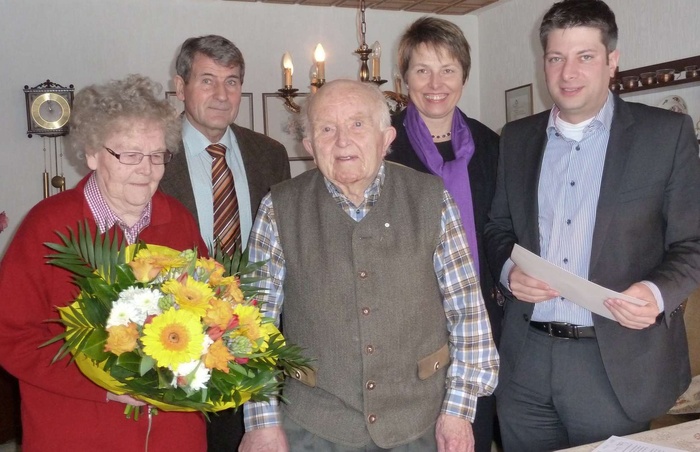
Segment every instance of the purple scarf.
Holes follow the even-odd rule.
[[[427,127],[413,103],[409,103],[404,123],[410,143],[421,161],[431,173],[442,178],[446,189],[454,199],[459,209],[477,275],[479,274],[479,264],[474,217],[473,205],[468,170],[468,164],[475,151],[475,145],[469,128],[460,110],[456,107],[453,116],[451,134],[452,144],[456,159],[448,162],[444,161],[435,144]]]

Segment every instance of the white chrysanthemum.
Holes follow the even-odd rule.
[[[142,324],[148,315],[157,315],[162,314],[162,310],[158,307],[158,302],[163,295],[164,294],[157,289],[131,287],[120,293],[119,300],[122,300],[134,305],[140,313],[137,323]]]
[[[113,326],[120,325],[126,326],[132,321],[139,317],[139,310],[133,304],[120,300],[115,301],[113,304],[107,321],[106,328],[109,328]]]
[[[174,377],[172,383],[173,388],[178,386],[178,377],[185,377],[180,380],[184,379],[190,383],[186,385],[186,388],[193,390],[199,390],[205,388],[211,377],[211,371],[202,364],[200,360],[196,360],[181,364],[174,370]]]

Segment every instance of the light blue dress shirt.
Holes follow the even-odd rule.
[[[213,192],[211,176],[213,158],[205,149],[212,143],[183,116],[183,124],[182,133],[188,169],[192,183],[199,221],[200,232],[205,243],[209,245],[213,243]],[[219,142],[227,148],[226,161],[233,174],[235,188],[239,206],[241,233],[241,243],[247,244],[253,220],[248,182],[239,146],[232,130],[228,127],[226,132]]]

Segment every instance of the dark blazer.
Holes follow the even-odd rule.
[[[290,169],[287,152],[282,144],[266,136],[231,123],[231,128],[236,137],[240,149],[249,187],[252,218],[255,219],[261,200],[269,191],[271,186],[282,181],[290,178]],[[208,452],[236,452],[244,433],[242,409],[235,410],[231,409],[210,415],[210,421],[207,425]],[[173,157],[168,165],[159,186],[165,192],[178,199],[193,215],[198,222],[198,217],[192,184],[188,169],[183,146],[182,151]]]
[[[499,138],[497,134],[481,123],[463,115],[471,132],[475,145],[475,152],[468,165],[468,170],[471,189],[479,260],[480,283],[491,325],[493,337],[497,345],[500,334],[500,325],[502,317],[502,309],[496,301],[495,282],[490,273],[483,238],[484,227],[488,219],[488,214],[496,187],[496,173],[497,167]],[[425,173],[430,173],[417,155],[410,142],[407,133],[403,124],[406,114],[405,110],[392,117],[392,125],[397,131],[397,135],[385,160],[396,162]]]
[[[266,136],[243,127],[231,124],[231,128],[237,139],[246,173],[250,194],[250,202],[253,220],[254,220],[262,198],[268,193],[271,186],[277,183],[290,178],[290,169],[287,152],[282,144]],[[174,197],[184,204],[198,221],[198,217],[192,185],[187,166],[187,162],[183,147],[182,151],[174,156],[168,165],[159,186],[164,192]]]
[[[656,324],[642,330],[633,330],[594,314],[593,320],[607,376],[623,408],[631,419],[644,423],[666,412],[690,383],[690,375],[687,342],[681,304],[698,285],[700,278],[700,160],[692,123],[688,116],[638,104],[625,102],[615,96],[614,113],[604,167],[593,236],[589,277],[591,281],[617,291],[623,291],[636,281],[647,280],[659,286],[666,307]],[[497,278],[515,243],[539,255],[539,239],[537,195],[539,174],[546,143],[546,128],[549,115],[547,111],[506,125],[502,133],[497,188],[485,237],[492,272]],[[517,300],[506,288],[502,288],[506,298],[505,313],[501,343],[501,366],[497,391],[508,385],[519,358],[534,305]]]

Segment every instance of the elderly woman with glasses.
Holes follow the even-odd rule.
[[[110,451],[206,451],[205,421],[199,413],[159,412],[157,416],[144,416],[138,421],[124,418],[125,404],[144,405],[129,396],[108,393],[83,376],[73,362],[50,363],[61,343],[39,348],[42,344],[64,331],[61,325],[44,320],[58,318],[55,307],[69,305],[78,293],[67,271],[46,263],[46,256],[52,253],[44,244],[59,242],[58,231],[64,235],[86,221],[93,233],[106,233],[114,239],[130,243],[140,240],[177,249],[196,248],[206,250],[191,214],[177,201],[156,190],[172,151],[178,148],[180,139],[180,121],[175,111],[164,99],[157,97],[160,87],[146,77],[133,75],[123,80],[87,87],[76,94],[70,132],[71,148],[85,155],[86,164],[92,171],[73,188],[42,201],[28,213],[0,264],[0,365],[19,379],[23,436],[22,451],[83,451],[100,449]]]

